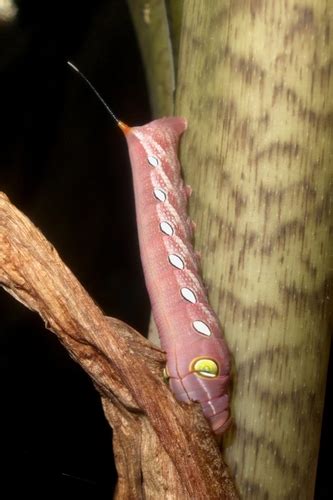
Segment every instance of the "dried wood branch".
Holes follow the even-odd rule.
[[[211,433],[198,405],[177,404],[162,378],[162,367],[165,361],[164,353],[152,345],[127,325],[115,319],[105,317],[74,276],[61,260],[54,248],[28,218],[12,205],[4,193],[0,193],[0,285],[31,310],[38,312],[45,322],[47,328],[54,332],[72,356],[90,376],[101,395],[105,415],[114,431],[114,451],[119,478],[116,498],[132,498],[231,499],[238,497],[215,440]]]

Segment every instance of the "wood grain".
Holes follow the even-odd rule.
[[[115,457],[119,479],[116,498],[123,499],[159,498],[200,499],[236,499],[237,495],[227,469],[219,452],[218,446],[198,405],[177,404],[162,378],[162,367],[165,362],[165,355],[127,325],[115,319],[105,317],[61,259],[54,248],[28,219],[12,205],[4,194],[0,192],[0,285],[28,308],[39,313],[45,322],[46,327],[55,333],[71,355],[90,376],[101,395],[106,417],[113,428]],[[20,417],[24,422],[24,408]]]
[[[184,3],[177,95],[176,114],[187,117],[190,126],[182,141],[181,154],[186,182],[193,187],[191,214],[196,223],[196,248],[202,252],[203,271],[212,304],[219,313],[234,359],[233,410],[235,426],[225,439],[226,456],[242,496],[247,499],[309,499],[313,498],[329,347],[329,315],[332,303],[332,205],[333,149],[332,136],[333,114],[333,5],[330,1],[255,0],[226,2],[202,1]]]

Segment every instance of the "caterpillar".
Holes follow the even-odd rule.
[[[85,80],[105,106],[125,136],[127,142],[133,176],[137,222],[141,259],[153,314],[158,330],[162,347],[167,353],[166,373],[170,388],[178,401],[188,402],[195,401],[200,403],[204,414],[215,434],[221,434],[227,429],[231,421],[229,403],[230,355],[217,317],[209,304],[206,291],[199,270],[198,258],[192,246],[193,225],[187,214],[187,205],[191,189],[185,185],[181,175],[181,169],[177,154],[179,140],[187,125],[186,120],[179,117],[168,117],[155,120],[143,126],[130,127],[116,117],[90,82],[71,62],[67,63]]]

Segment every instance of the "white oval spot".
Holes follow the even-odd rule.
[[[147,159],[149,164],[153,167],[157,167],[160,163],[158,158],[154,156],[148,156]]]
[[[162,202],[165,202],[166,200],[166,193],[161,189],[157,188],[155,189],[154,190],[154,194],[155,198]]]
[[[192,323],[194,328],[197,332],[206,336],[210,336],[212,333],[209,328],[203,321],[197,320]]]
[[[182,259],[177,255],[175,254],[170,254],[168,257],[170,263],[175,267],[181,270],[185,268],[184,263]]]
[[[183,298],[192,303],[196,303],[196,297],[193,291],[188,288],[184,287],[182,288],[181,288],[180,292],[183,297]]]
[[[167,222],[164,221],[160,223],[160,228],[163,233],[169,236],[172,236],[173,234],[173,229],[171,225]]]

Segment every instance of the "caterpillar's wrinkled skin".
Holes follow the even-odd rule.
[[[178,141],[186,126],[186,122],[183,118],[172,117],[156,120],[143,126],[130,128],[120,122],[118,123],[124,132],[127,140],[133,174],[137,219],[142,263],[153,312],[160,336],[162,348],[167,351],[167,371],[170,387],[179,401],[198,401],[214,432],[220,434],[228,427],[230,420],[228,386],[230,375],[230,356],[217,318],[209,304],[204,286],[198,269],[197,258],[192,246],[192,225],[186,212],[189,189],[185,187],[180,174],[180,166],[177,155]]]
[[[68,65],[82,78],[93,91],[125,134],[128,145],[133,175],[138,229],[142,262],[153,313],[158,328],[162,347],[167,351],[167,373],[171,389],[179,401],[198,401],[214,432],[219,435],[229,426],[230,419],[228,386],[230,375],[230,356],[217,318],[208,301],[198,268],[196,255],[192,246],[192,224],[186,212],[189,189],[185,187],[180,174],[180,166],[177,155],[179,138],[186,128],[186,122],[183,118],[171,117],[156,120],[143,126],[131,128],[119,120],[87,78],[72,62],[68,61]]]

